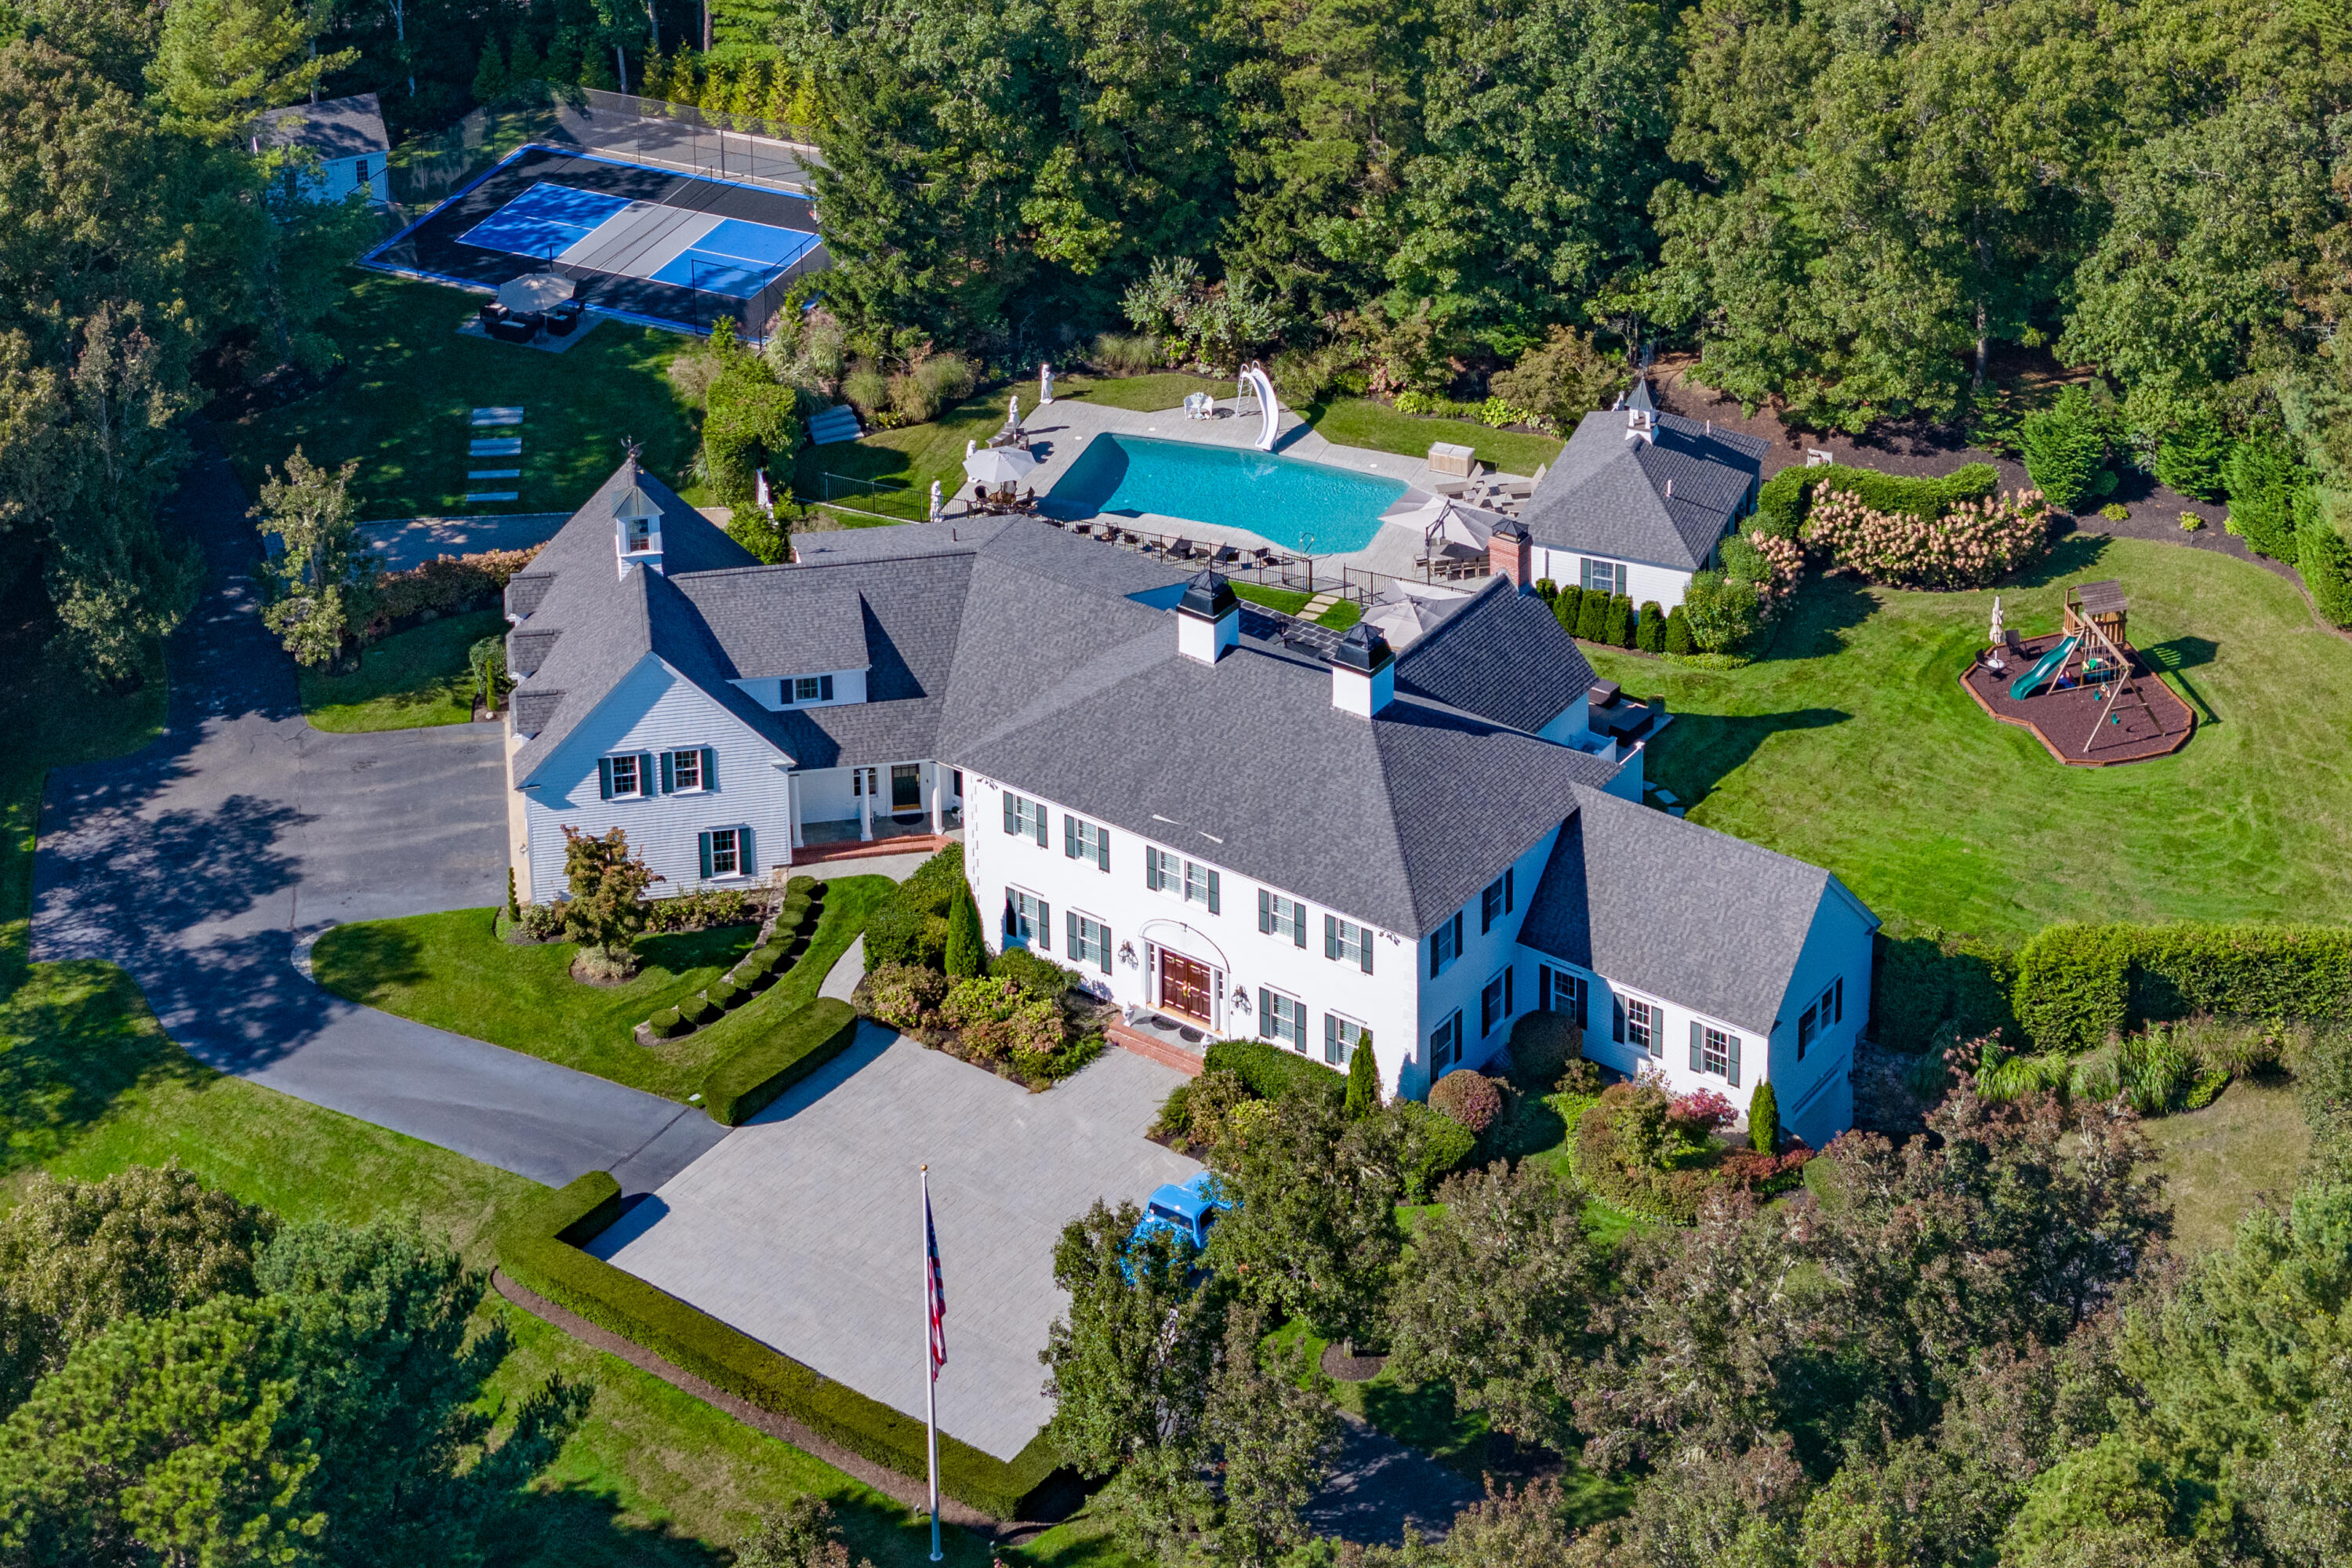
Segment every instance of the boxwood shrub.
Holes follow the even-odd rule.
[[[923,1423],[827,1378],[724,1323],[579,1248],[620,1215],[619,1184],[606,1172],[592,1172],[526,1206],[499,1234],[497,1250],[501,1269],[528,1289],[757,1406],[788,1416],[873,1462],[918,1479],[926,1474],[926,1432]],[[939,1444],[942,1489],[996,1520],[1023,1518],[1023,1501],[1057,1468],[1060,1458],[1040,1436],[1008,1463],[942,1434]]]
[[[679,1004],[679,1011],[687,1022],[697,1026],[703,1026],[720,1015],[721,1009],[699,994],[687,999]]]
[[[739,1125],[773,1101],[783,1091],[835,1056],[854,1039],[857,1014],[848,1004],[835,998],[823,998],[773,1023],[753,1042],[713,1065],[703,1086],[705,1108],[713,1120],[729,1126]]]
[[[865,963],[868,973],[888,963],[910,963],[935,969],[943,967],[949,911],[963,885],[962,845],[951,842],[922,865],[877,906],[869,916],[865,934]]]
[[[676,1037],[687,1030],[688,1026],[679,1009],[673,1007],[656,1012],[647,1022],[648,1032],[657,1038],[667,1039]]]
[[[784,891],[787,897],[799,897],[814,900],[823,896],[825,884],[819,879],[803,873],[789,879],[785,885]]]
[[[730,980],[723,977],[710,984],[704,994],[710,1004],[722,1009],[733,1006],[744,997],[742,990]]]
[[[1293,1091],[1325,1094],[1336,1100],[1344,1095],[1345,1078],[1339,1070],[1266,1042],[1245,1039],[1232,1039],[1212,1042],[1205,1055],[1204,1068],[1234,1071],[1255,1096],[1273,1100]]]
[[[754,991],[763,986],[770,979],[770,971],[755,959],[748,955],[725,978],[744,992]]]

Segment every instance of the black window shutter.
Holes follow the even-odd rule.
[[[709,791],[717,789],[715,748],[706,747],[701,749],[701,776],[698,785],[704,790]]]
[[[1690,1068],[1695,1072],[1704,1072],[1704,1026],[1695,1019],[1690,1026]]]
[[[600,758],[598,762],[600,786],[600,799],[610,800],[613,795],[612,763],[610,758]]]
[[[664,795],[674,792],[673,767],[673,752],[664,752],[660,756],[660,788]]]
[[[1836,980],[1833,988],[1833,1013],[1835,1021],[1842,1023],[1843,1014],[1843,976]]]
[[[1339,955],[1339,922],[1337,916],[1327,914],[1325,921],[1325,954],[1328,959],[1337,959]]]
[[[1066,950],[1074,959],[1080,956],[1081,947],[1078,917],[1073,910],[1066,913]]]
[[[1107,830],[1098,829],[1096,836],[1096,856],[1098,870],[1107,874],[1110,868],[1109,837]]]
[[[1211,914],[1220,913],[1220,879],[1218,871],[1213,868],[1207,871],[1207,908]]]
[[[1079,856],[1078,821],[1075,816],[1066,813],[1064,841],[1066,858],[1076,858]]]
[[[1034,821],[1034,838],[1038,847],[1045,847],[1048,841],[1047,810],[1040,804],[1035,806]]]
[[[1462,953],[1464,947],[1464,923],[1462,911],[1457,911],[1453,920],[1453,937],[1452,949],[1454,955],[1458,957]]]
[[[654,794],[653,782],[656,773],[656,759],[653,753],[640,753],[638,763],[637,793],[640,797],[650,797]]]
[[[1442,964],[1443,942],[1445,928],[1442,927],[1430,937],[1430,953],[1429,973],[1432,979],[1438,977]]]
[[[1359,944],[1359,955],[1362,973],[1370,973],[1373,968],[1372,949],[1370,939],[1371,932],[1369,927],[1360,927],[1357,931]]]
[[[747,826],[737,829],[738,870],[740,874],[748,876],[752,874],[755,863],[754,858],[752,829]]]
[[[1272,995],[1267,988],[1261,986],[1258,990],[1258,1016],[1261,1037],[1275,1038]]]
[[[1504,884],[1504,912],[1507,914],[1515,910],[1514,868],[1507,868],[1503,880]]]
[[[1018,806],[1018,798],[1008,790],[1003,795],[1003,826],[1005,834],[1017,836],[1021,831],[1021,816]]]
[[[1295,902],[1292,906],[1292,930],[1296,946],[1303,950],[1307,944],[1305,926],[1305,906]]]
[[[819,677],[819,696],[821,700],[831,701],[835,697],[835,678],[829,674]]]
[[[1627,1022],[1625,1009],[1622,998],[1612,998],[1612,1038],[1617,1043],[1625,1043],[1627,1039]]]
[[[1263,933],[1270,933],[1274,931],[1271,896],[1267,889],[1261,888],[1257,891],[1258,930]]]
[[[1036,943],[1040,951],[1051,951],[1050,934],[1051,931],[1050,905],[1042,900],[1037,901]]]
[[[698,843],[700,875],[708,879],[712,874],[712,834],[705,830],[698,835]]]
[[[1512,1016],[1516,1010],[1514,997],[1514,967],[1507,966],[1503,974],[1503,1012],[1506,1018]]]

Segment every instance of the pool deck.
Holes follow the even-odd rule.
[[[1253,402],[1246,412],[1236,415],[1234,399],[1218,399],[1216,418],[1188,419],[1180,407],[1146,414],[1096,405],[1079,396],[1034,407],[1034,384],[1023,391],[1023,426],[1044,460],[1021,486],[1044,497],[1096,436],[1108,433],[1237,448],[1253,448],[1263,424]],[[1430,500],[1434,475],[1424,459],[1331,443],[1310,427],[1294,411],[1282,410],[1276,454],[1397,479],[1409,488],[1389,510],[1393,514]],[[1349,566],[1398,576],[1419,578],[1413,560],[1423,552],[1420,527],[1388,523],[1360,551],[1316,554],[1318,568]],[[1231,544],[1244,550],[1265,546],[1290,555],[1293,548],[1249,531],[1152,513],[1118,514],[1121,521],[1139,531],[1182,536],[1197,543]],[[946,515],[962,515],[951,499]]]

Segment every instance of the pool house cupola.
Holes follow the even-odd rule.
[[[1202,664],[1214,664],[1238,645],[1239,601],[1229,582],[1219,574],[1204,570],[1188,583],[1176,606],[1179,653]]]
[[[663,574],[662,512],[636,481],[636,468],[633,459],[628,472],[629,483],[615,503],[614,512],[618,574],[625,576],[631,565],[643,565],[656,574]]]
[[[1333,707],[1369,719],[1382,711],[1394,698],[1394,658],[1383,636],[1367,622],[1360,621],[1342,636],[1328,658],[1331,670]]]

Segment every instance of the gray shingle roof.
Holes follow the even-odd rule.
[[[865,632],[865,605],[857,588],[827,574],[814,577],[756,567],[682,575],[676,584],[698,609],[709,630],[733,664],[738,679],[757,679],[866,668],[869,661]]]
[[[391,146],[376,93],[364,94],[268,110],[257,117],[257,136],[271,147],[298,146],[316,152],[321,158],[331,161],[361,154],[387,153]]]
[[[1496,576],[1473,600],[1413,642],[1398,658],[1396,679],[1399,689],[1448,703],[1517,728],[1537,731],[1589,689],[1594,673],[1573,639],[1541,599],[1517,590],[1507,577]]]
[[[1588,413],[1523,509],[1522,521],[1538,545],[1692,571],[1700,570],[1759,477],[1766,442],[1669,414],[1656,416],[1654,442],[1630,434],[1626,410]]]
[[[1562,829],[1521,928],[1521,944],[1593,971],[1614,982],[1760,1035],[1775,1023],[1816,911],[1835,883],[1830,872],[1593,788],[1575,788],[1575,816]]]

